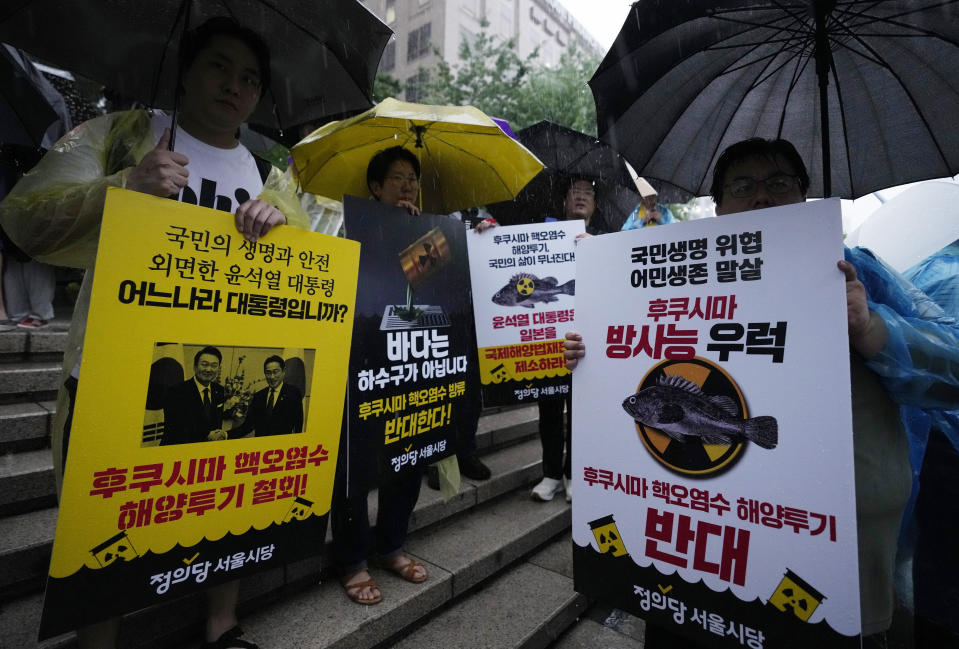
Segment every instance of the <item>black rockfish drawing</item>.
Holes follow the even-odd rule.
[[[557,294],[575,295],[575,280],[571,280],[559,286],[557,279],[553,277],[546,277],[541,279],[534,275],[526,273],[520,273],[513,276],[506,285],[494,294],[491,301],[502,306],[521,306],[533,309],[535,302],[553,302],[558,300]]]
[[[638,422],[661,431],[679,442],[686,442],[696,438],[707,444],[731,444],[737,441],[748,440],[763,448],[772,449],[778,444],[778,422],[773,416],[761,416],[744,419],[738,418],[739,410],[734,400],[727,396],[704,394],[698,385],[682,377],[666,375],[659,378],[659,384],[645,388],[625,399],[622,404],[624,410]]]

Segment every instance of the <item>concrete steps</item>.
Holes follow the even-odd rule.
[[[56,406],[55,400],[38,402],[32,401],[22,402],[0,405],[0,455],[22,451],[33,450],[44,447],[49,445],[49,432]]]
[[[48,401],[56,398],[62,361],[17,361],[0,363],[0,404],[22,403],[26,401]]]
[[[541,649],[549,646],[585,610],[587,599],[572,590],[572,562],[571,539],[565,528],[563,533],[540,550],[514,564],[433,617],[426,623],[393,644],[396,649],[410,649],[427,646],[479,649],[489,647],[525,649]],[[535,510],[557,508],[556,501],[544,504],[524,498],[521,507],[519,501],[508,503],[515,506],[514,515],[535,514]],[[514,520],[511,527],[519,527]]]

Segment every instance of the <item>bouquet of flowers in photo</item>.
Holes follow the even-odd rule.
[[[245,418],[251,400],[256,390],[256,384],[264,380],[260,379],[247,382],[243,365],[246,355],[240,355],[230,375],[221,378],[221,383],[224,387],[226,400],[225,405],[230,406],[224,410],[224,419],[241,419]]]

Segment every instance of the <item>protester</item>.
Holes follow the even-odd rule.
[[[959,387],[959,332],[953,319],[944,316],[941,309],[929,308],[931,301],[866,249],[845,250],[845,258],[836,264],[845,277],[850,351],[862,628],[865,647],[885,647],[884,633],[891,625],[893,609],[892,581],[897,535],[911,483],[907,440],[898,415],[897,403],[936,408],[955,408]],[[724,151],[716,163],[711,190],[719,216],[804,201],[810,181],[805,165],[790,142],[756,138],[734,144]],[[568,332],[565,342],[567,367],[572,370],[585,354],[585,345],[577,332]],[[664,629],[648,625],[655,647],[684,642]]]
[[[921,416],[904,418],[914,439],[922,440],[922,434],[928,430],[928,437],[918,481],[919,485],[915,511],[916,544],[913,561],[916,647],[959,648],[959,621],[956,616],[956,607],[959,602],[959,567],[956,562],[942,559],[952,555],[959,543],[959,524],[954,517],[941,515],[945,511],[950,511],[959,498],[959,409],[948,411],[930,409]],[[907,271],[904,275],[950,316],[959,319],[959,239]]]
[[[664,205],[657,202],[658,192],[642,177],[637,177],[634,182],[642,200],[630,214],[621,229],[623,231],[673,223],[675,220],[670,210]]]
[[[572,399],[571,382],[567,376],[563,384],[569,388],[566,394],[541,395],[537,402],[539,413],[539,429],[543,450],[543,479],[532,489],[531,498],[543,502],[551,501],[556,494],[564,491],[567,502],[572,502],[571,463]],[[581,177],[571,177],[564,186],[563,209],[562,220],[583,219],[586,223],[586,234],[577,237],[598,235],[609,232],[603,228],[603,221],[596,208],[597,193],[594,181]],[[564,405],[566,415],[564,424]]]
[[[258,35],[227,18],[213,18],[186,36],[180,47],[181,110],[175,126],[168,115],[143,111],[117,112],[84,123],[59,141],[34,170],[24,176],[2,205],[2,225],[14,242],[34,258],[51,264],[88,269],[78,298],[64,360],[64,386],[60,393],[52,441],[58,486],[62,486],[62,472],[69,435],[68,413],[72,413],[72,400],[80,370],[81,345],[86,322],[103,205],[107,188],[113,186],[196,204],[212,193],[210,206],[231,212],[238,232],[252,242],[264,236],[275,226],[287,223],[302,228],[308,224],[290,183],[278,169],[255,159],[235,138],[240,125],[250,116],[270,82],[269,49]],[[204,649],[257,646],[241,639],[236,617],[239,582],[235,581],[207,590],[208,609]],[[115,647],[118,620],[110,620],[78,631],[80,647]],[[169,152],[170,128],[177,128],[176,149]],[[200,190],[214,186],[214,192]]]
[[[335,478],[331,515],[333,559],[341,575],[341,583],[348,598],[357,604],[372,605],[382,601],[382,592],[368,570],[367,559],[373,547],[386,568],[412,583],[422,583],[429,577],[426,567],[403,552],[410,516],[417,502],[422,481],[422,469],[410,469],[379,489],[375,540],[370,528],[367,505],[369,489],[351,485],[346,470],[350,449],[343,443]],[[421,212],[416,204],[419,191],[420,164],[416,156],[403,147],[397,146],[380,151],[370,159],[367,170],[367,185],[374,200],[405,209],[415,216]],[[365,464],[375,463],[377,458],[359,458]]]

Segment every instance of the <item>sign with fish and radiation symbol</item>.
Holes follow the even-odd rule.
[[[569,394],[570,386],[562,355],[562,340],[566,332],[572,329],[574,312],[576,236],[585,232],[582,219],[493,228],[483,232],[471,231],[467,234],[481,382],[484,387],[484,402],[488,405],[503,405],[535,401],[540,395]]]
[[[577,328],[588,350],[573,374],[574,575],[576,588],[708,647],[859,647],[860,616],[849,359],[844,276],[835,265],[843,256],[839,200],[826,200],[587,239],[577,245]]]

